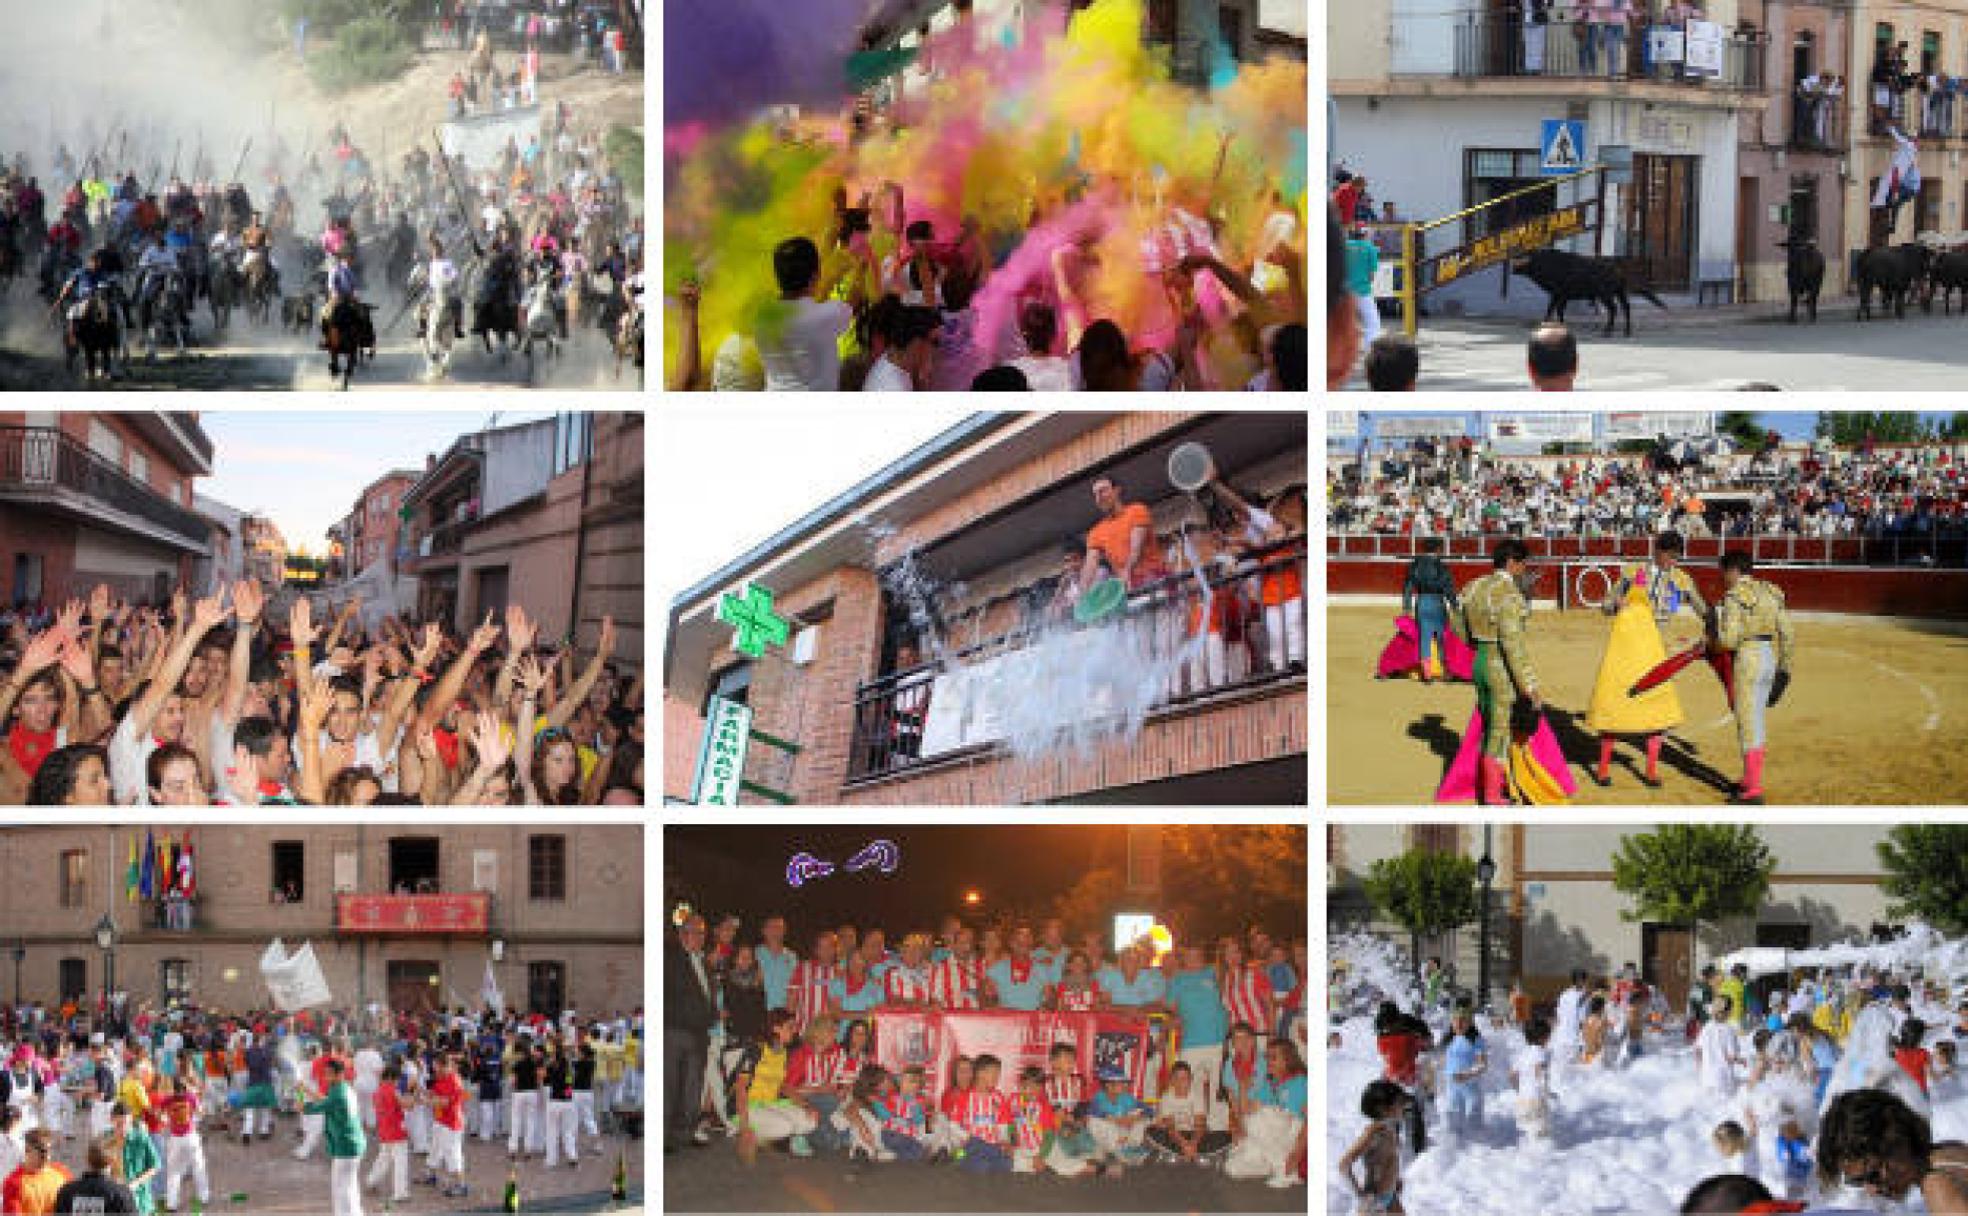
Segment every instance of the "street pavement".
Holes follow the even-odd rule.
[[[708,1147],[687,1149],[664,1157],[662,1210],[666,1212],[1090,1212],[1305,1212],[1308,1192],[1303,1186],[1273,1190],[1259,1182],[1229,1180],[1216,1170],[1196,1166],[1151,1164],[1126,1170],[1120,1177],[1064,1179],[1054,1175],[975,1175],[950,1164],[851,1163],[831,1153],[799,1161],[780,1148],[762,1148],[752,1169],[743,1168],[729,1142],[720,1140]]]
[[[1685,312],[1668,318],[1649,305],[1635,304],[1633,337],[1601,337],[1597,311],[1575,305],[1569,319],[1580,345],[1579,391],[1637,392],[1670,389],[1737,389],[1749,384],[1772,384],[1787,391],[1941,391],[1968,387],[1968,317],[1923,314],[1911,308],[1906,319],[1856,322],[1854,299],[1826,299],[1817,323],[1788,324],[1761,308]],[[1520,320],[1423,317],[1419,339],[1421,392],[1528,390],[1524,347],[1535,324]],[[1364,378],[1357,372],[1348,387],[1364,389]]]
[[[207,1128],[204,1141],[213,1201],[206,1209],[208,1216],[249,1216],[326,1213],[329,1206],[329,1168],[323,1149],[317,1148],[311,1160],[297,1162],[291,1155],[299,1142],[297,1117],[279,1117],[272,1140],[241,1147],[237,1139]],[[645,1141],[605,1137],[598,1143],[583,1136],[577,1145],[582,1154],[578,1167],[560,1166],[549,1173],[538,1155],[521,1161],[516,1168],[524,1212],[632,1213],[642,1210]],[[469,1136],[464,1147],[469,1197],[450,1199],[417,1181],[427,1172],[424,1157],[411,1157],[411,1200],[385,1207],[386,1190],[364,1192],[365,1213],[484,1213],[501,1211],[509,1165],[503,1142],[483,1143]],[[629,1204],[613,1205],[610,1191],[619,1148],[626,1150]],[[73,1172],[80,1174],[85,1141],[79,1136],[57,1143],[56,1159]],[[162,1214],[165,1195],[161,1175],[154,1188],[157,1207]],[[179,1210],[189,1209],[191,1188],[186,1180]],[[373,1140],[363,1166],[364,1177],[374,1156]]]

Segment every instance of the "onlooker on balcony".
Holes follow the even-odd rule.
[[[1871,74],[1871,100],[1869,130],[1874,134],[1886,134],[1889,127],[1904,118],[1904,94],[1915,79],[1907,70],[1907,43],[1903,41],[1878,56]]]
[[[1101,561],[1132,590],[1165,577],[1168,569],[1148,510],[1143,504],[1127,502],[1117,482],[1112,477],[1101,477],[1092,484],[1092,495],[1102,517],[1087,533],[1088,554],[1080,572],[1081,590],[1091,587],[1101,575]]]
[[[920,755],[933,681],[933,671],[923,668],[919,651],[913,643],[904,642],[897,647],[894,668],[901,676],[896,688],[891,707],[892,758],[914,760]]]
[[[1626,38],[1630,12],[1630,0],[1585,0],[1580,7],[1580,19],[1584,24],[1584,68],[1587,75],[1617,77],[1626,75]]]

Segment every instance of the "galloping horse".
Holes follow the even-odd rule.
[[[179,354],[183,355],[192,337],[192,327],[187,279],[181,270],[172,269],[148,272],[140,282],[140,308],[141,326],[145,334],[147,358],[154,363],[161,340],[174,344]]]
[[[492,337],[497,334],[501,340],[496,352],[502,361],[525,337],[521,322],[520,289],[516,269],[503,265],[496,259],[480,268],[471,332],[482,339],[487,354],[495,353]]]
[[[427,378],[440,378],[448,373],[462,306],[457,289],[457,283],[453,282],[434,289],[426,289],[418,310],[418,334],[425,359]],[[421,267],[413,278],[413,285],[422,282],[423,272]]]
[[[245,279],[236,253],[226,253],[214,262],[211,272],[209,298],[217,331],[223,331],[228,326],[231,312],[243,302],[245,295]]]
[[[342,390],[347,390],[360,362],[365,356],[372,361],[375,357],[377,338],[372,316],[373,305],[357,301],[342,301],[328,310],[323,320],[323,346],[329,354],[329,372],[331,379],[340,377]]]
[[[68,370],[73,371],[78,355],[84,359],[84,382],[96,379],[99,360],[103,379],[114,378],[113,360],[121,342],[121,308],[115,297],[120,294],[114,284],[104,284],[71,312],[69,331],[65,338],[65,360]]]

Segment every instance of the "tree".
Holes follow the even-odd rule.
[[[1057,917],[1076,932],[1089,928],[1098,928],[1110,925],[1112,916],[1127,902],[1126,876],[1116,867],[1102,866],[1086,871],[1073,886],[1056,898],[1051,906],[1050,915]]]
[[[1895,901],[1887,910],[1890,916],[1919,918],[1949,935],[1968,931],[1968,866],[1963,863],[1968,854],[1968,824],[1913,824],[1894,827],[1875,848],[1886,873],[1880,888]]]
[[[1826,411],[1819,414],[1816,429],[1817,436],[1841,446],[1856,446],[1868,440],[1878,443],[1912,443],[1929,438],[1928,429],[1917,412]]]
[[[1763,450],[1768,429],[1759,422],[1756,413],[1748,411],[1722,411],[1715,422],[1718,433],[1731,439],[1744,451],[1757,452]]]
[[[1475,861],[1461,854],[1425,849],[1412,849],[1400,856],[1374,861],[1363,883],[1365,892],[1374,907],[1407,930],[1411,938],[1410,962],[1419,967],[1420,939],[1446,933],[1477,920],[1481,911]]]
[[[1954,412],[1944,420],[1935,424],[1934,433],[1936,438],[1958,442],[1968,439],[1968,412]]]
[[[1635,906],[1620,913],[1627,922],[1649,921],[1688,925],[1693,944],[1703,923],[1753,915],[1765,900],[1776,861],[1752,826],[1698,823],[1663,825],[1648,833],[1623,837],[1613,859],[1613,888],[1633,900]]]
[[[1279,941],[1302,936],[1307,912],[1308,837],[1304,826],[1278,825],[1222,827],[1170,824],[1161,831],[1164,920],[1189,936],[1238,933],[1252,926],[1266,926]]]

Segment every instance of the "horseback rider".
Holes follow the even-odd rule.
[[[255,214],[250,197],[243,183],[235,181],[229,184],[224,195],[223,213],[230,223],[243,227],[249,218]]]
[[[436,313],[437,301],[443,298],[455,299],[461,274],[454,263],[446,254],[441,240],[433,234],[429,241],[430,254],[425,266],[425,277],[428,293],[427,300],[430,310],[426,324],[434,323],[440,319]],[[456,339],[463,339],[462,309],[453,307],[452,322]]]
[[[178,250],[170,241],[168,232],[160,229],[153,234],[151,244],[145,248],[138,264],[138,270],[141,298],[147,301],[155,297],[172,275],[182,273],[183,266]]]
[[[331,326],[346,335],[356,335],[355,346],[368,346],[372,341],[363,330],[364,310],[360,307],[358,278],[354,269],[352,244],[344,243],[334,255],[334,264],[328,276],[328,304],[323,314],[323,348],[327,350],[326,335]]]
[[[64,315],[67,340],[71,348],[79,348],[81,344],[78,325],[85,318],[88,303],[97,293],[111,287],[115,276],[105,271],[101,252],[92,252],[83,267],[72,274],[63,285],[51,307],[51,311],[61,310],[65,304],[67,309]]]

